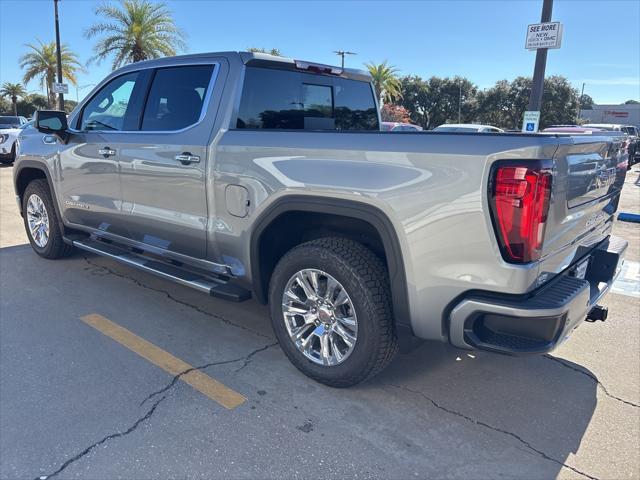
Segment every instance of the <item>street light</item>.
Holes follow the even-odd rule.
[[[84,88],[93,87],[97,85],[98,84],[88,84],[86,85],[80,86],[76,86],[76,102],[79,103],[79,91],[86,89]]]
[[[345,69],[344,68],[344,61],[345,55],[355,55],[358,53],[348,51],[338,50],[333,52],[340,57],[341,55],[341,68]]]

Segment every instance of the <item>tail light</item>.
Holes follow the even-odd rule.
[[[511,263],[526,263],[538,260],[541,254],[543,244],[545,227],[549,206],[552,177],[550,169],[544,167],[542,162],[535,162],[501,164],[493,170],[493,176],[490,191],[490,200],[494,225],[503,257],[507,261]]]

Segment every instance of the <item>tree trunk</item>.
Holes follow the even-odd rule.
[[[143,61],[147,59],[142,48],[136,43],[132,49],[132,53],[133,63]]]
[[[55,102],[55,97],[52,91],[52,80],[51,78],[47,78],[46,82],[47,92],[47,96],[48,108],[50,109],[54,108],[56,101]]]
[[[14,114],[16,116],[18,116],[17,109],[17,96],[14,95],[11,97]]]

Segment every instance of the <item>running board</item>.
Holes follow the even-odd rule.
[[[86,238],[81,240],[72,240],[72,244],[77,248],[109,258],[129,266],[158,276],[197,290],[215,297],[230,301],[239,302],[249,299],[251,295],[250,291],[221,279],[215,278],[168,264],[133,252],[102,241]]]

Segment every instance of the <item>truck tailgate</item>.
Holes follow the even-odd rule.
[[[610,233],[627,169],[627,155],[623,148],[624,140],[620,137],[575,136],[562,138],[554,157],[555,167],[550,208],[547,221],[543,253],[543,271],[557,273],[582,257]]]

